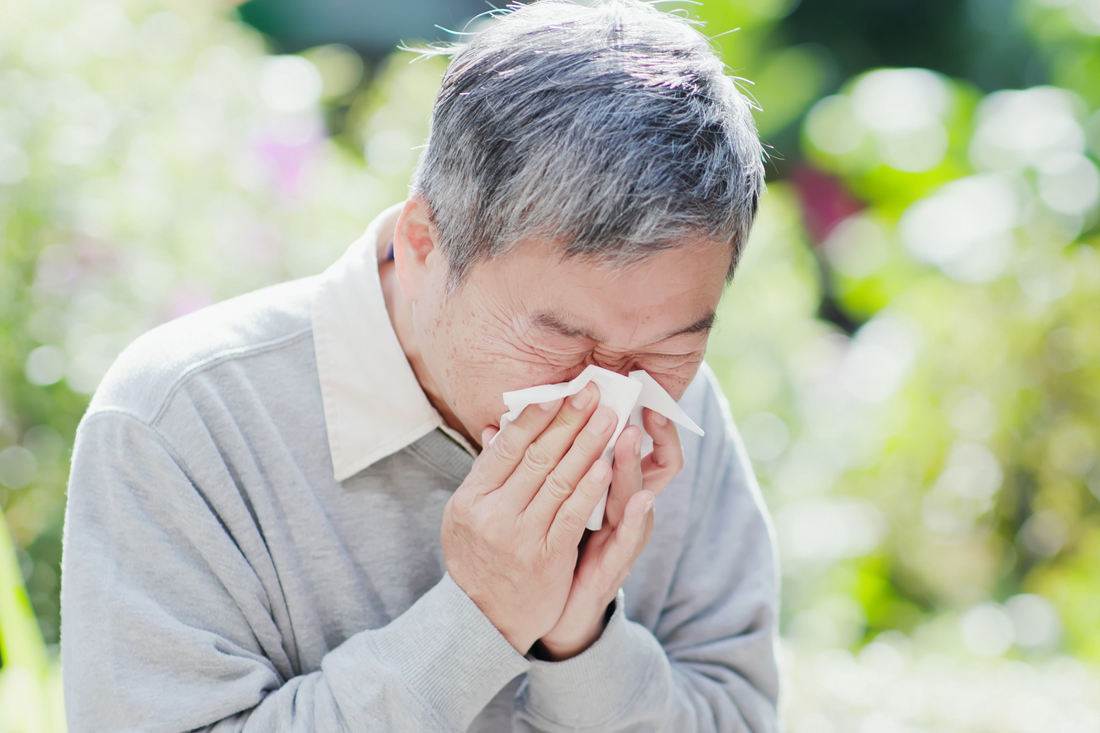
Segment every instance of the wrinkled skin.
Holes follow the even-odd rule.
[[[623,374],[642,368],[679,400],[701,364],[732,253],[727,246],[697,239],[655,254],[630,267],[616,269],[578,258],[563,259],[553,243],[519,242],[507,255],[475,265],[457,291],[447,293],[448,267],[423,201],[414,196],[405,204],[394,233],[394,262],[383,265],[380,274],[392,323],[421,387],[448,424],[478,445],[487,445],[499,429],[503,392],[572,379],[591,363]],[[640,459],[641,431],[628,427],[617,440],[613,468],[599,457],[613,430],[610,409],[597,409],[598,389],[592,384],[584,392],[550,411],[532,405],[484,451],[445,509],[442,537],[448,572],[517,650],[524,653],[541,640],[540,653],[552,659],[570,658],[590,646],[602,632],[605,612],[652,532],[652,501],[684,465],[676,426],[646,410],[644,426],[654,440],[654,452]],[[605,526],[582,543],[585,521],[610,483]]]

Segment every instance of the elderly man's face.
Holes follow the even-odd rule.
[[[517,245],[507,255],[474,265],[458,291],[446,296],[447,266],[439,250],[426,256],[411,318],[423,376],[418,374],[430,396],[445,404],[448,419],[457,419],[468,435],[478,440],[486,426],[497,426],[505,408],[501,396],[505,391],[570,380],[591,363],[622,374],[643,368],[678,400],[700,367],[732,254],[730,248],[703,240],[654,254],[632,267],[614,268],[575,258],[563,259],[559,250],[549,243],[531,242]]]

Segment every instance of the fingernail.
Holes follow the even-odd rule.
[[[613,421],[613,414],[610,408],[605,407],[597,410],[597,411],[590,420],[588,424],[589,429],[593,434],[601,435],[609,430]]]
[[[634,439],[634,451],[636,456],[640,456],[642,445],[643,440],[640,434]]]
[[[579,409],[583,409],[589,405],[592,397],[590,388],[586,385],[582,390],[572,397],[571,403],[574,408]]]
[[[563,401],[561,398],[549,402],[541,403],[540,402],[539,406],[542,410],[547,411],[557,411],[560,407]]]
[[[659,413],[653,412],[653,419],[655,423],[659,426],[665,426],[668,422],[667,418],[663,415]]]
[[[650,499],[646,504],[643,513],[643,518],[648,514],[652,512],[654,505],[654,500]]]
[[[592,467],[588,473],[588,478],[592,483],[599,484],[605,480],[608,474],[608,465],[602,460],[598,460]]]

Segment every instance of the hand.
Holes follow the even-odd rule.
[[[662,416],[647,409],[642,420],[654,443],[654,450],[643,459],[640,455],[642,435],[638,428],[630,427],[623,431],[615,445],[614,470],[603,528],[589,536],[582,552],[562,615],[552,629],[539,640],[550,660],[567,659],[582,652],[598,639],[604,628],[605,610],[613,600],[652,534],[653,522],[652,506],[656,496],[683,467],[683,452],[675,425]]]
[[[632,426],[625,429],[616,444],[615,471],[606,508],[606,516],[616,526],[622,519],[627,503],[639,491],[644,489],[655,496],[661,493],[684,466],[683,450],[676,425],[662,415],[646,408],[643,412],[643,425],[653,441],[653,451],[640,459],[640,485],[638,481],[639,459],[641,444],[641,431]],[[637,443],[629,442],[636,439]]]
[[[598,408],[598,388],[592,383],[564,404],[531,405],[489,445],[495,430],[489,427],[482,436],[483,450],[465,481],[459,486],[445,508],[441,535],[446,566],[453,579],[520,653],[524,653],[558,621],[569,593],[586,521],[611,481],[612,467],[599,458],[614,431],[615,414],[609,407]]]

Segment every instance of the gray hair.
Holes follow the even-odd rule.
[[[424,198],[447,260],[451,288],[457,287],[476,262],[504,254],[519,241],[541,239],[560,244],[566,257],[577,256],[626,267],[658,251],[703,238],[731,246],[733,255],[727,278],[732,278],[764,188],[763,155],[749,107],[705,37],[684,20],[636,0],[600,0],[582,5],[570,0],[541,0],[494,14],[489,26],[463,45],[439,52],[453,53],[435,103],[428,141],[411,184]]]

